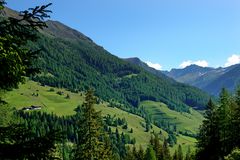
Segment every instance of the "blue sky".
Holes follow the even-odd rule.
[[[9,0],[7,2],[9,7],[16,10],[23,10],[36,5],[45,4],[52,1],[53,5],[49,8],[54,12],[51,15],[51,19],[60,21],[69,26],[80,31],[113,54],[123,58],[130,57],[138,57],[144,61],[158,68],[165,70],[182,67],[194,63],[204,66],[218,67],[219,66],[228,66],[232,64],[240,62],[240,0],[51,0]]]

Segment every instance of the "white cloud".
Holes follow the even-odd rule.
[[[153,68],[157,70],[161,70],[162,68],[162,66],[161,65],[157,63],[153,63],[149,61],[146,61],[146,63],[148,66]]]
[[[207,67],[208,66],[208,62],[206,60],[202,60],[194,61],[189,60],[182,62],[179,66],[180,68],[184,68],[193,64],[203,67]]]
[[[228,58],[226,63],[225,63],[224,67],[227,67],[235,64],[240,63],[240,55],[232,54],[234,55],[232,55]]]

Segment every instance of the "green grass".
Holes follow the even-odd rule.
[[[82,104],[84,100],[84,93],[73,93],[63,89],[52,88],[55,90],[50,92],[51,87],[46,86],[42,86],[35,82],[31,81],[28,81],[24,84],[20,84],[19,89],[15,89],[12,91],[8,92],[5,96],[4,100],[8,102],[12,106],[18,109],[20,109],[26,106],[37,105],[42,106],[42,111],[50,113],[54,113],[60,116],[65,115],[71,115],[75,113],[74,110],[77,106]],[[125,118],[128,124],[128,129],[126,130],[122,129],[119,125],[118,130],[128,134],[137,141],[137,145],[141,145],[145,148],[148,144],[151,136],[150,132],[154,132],[158,133],[162,131],[164,136],[167,136],[167,133],[159,128],[153,125],[153,129],[149,132],[145,132],[144,128],[141,124],[145,124],[145,120],[138,116],[119,109],[117,108],[107,107],[107,103],[103,102],[105,103],[99,105],[95,105],[96,111],[101,111],[103,116],[108,114],[114,116],[121,118]],[[57,93],[58,91],[62,91],[64,94],[59,96]],[[66,99],[66,94],[70,94],[70,99]],[[132,127],[134,133],[128,133]],[[38,96],[33,96],[33,94],[38,94]],[[116,129],[113,127],[113,132]]]
[[[64,89],[59,89],[46,86],[42,86],[35,82],[27,80],[26,84],[21,84],[18,89],[14,89],[13,91],[7,92],[4,98],[10,105],[16,107],[14,108],[20,109],[26,106],[37,105],[42,106],[42,111],[50,113],[54,113],[60,116],[65,115],[71,115],[75,113],[74,110],[77,106],[82,104],[84,100],[84,93],[73,93]],[[145,128],[141,124],[145,124],[145,120],[138,116],[127,112],[117,108],[107,107],[109,103],[103,102],[104,103],[95,106],[96,110],[101,111],[103,116],[108,114],[114,116],[121,118],[125,118],[128,124],[128,129],[122,129],[119,125],[118,130],[122,132],[129,134],[131,137],[136,139],[137,145],[142,145],[144,148],[148,146],[151,135],[151,132],[159,133],[161,130],[165,139],[169,135],[163,130],[159,128],[154,125],[150,132],[145,132]],[[164,104],[150,101],[146,101],[141,104],[148,107],[149,107],[149,111],[159,108],[159,104],[163,107],[160,107],[161,111],[165,113],[168,118],[172,121],[172,118],[175,122],[180,121],[177,123],[183,123],[182,127],[191,130],[196,127],[196,124],[190,124],[194,121],[186,121],[187,114],[185,117],[181,114],[174,111],[169,110]],[[180,135],[176,138],[178,138],[178,144],[181,144],[183,147],[183,151],[186,151],[188,146],[193,146],[196,140],[190,137]],[[199,116],[194,110],[192,115],[187,115],[194,119],[194,116]],[[59,91],[63,92],[63,96],[56,93]],[[67,93],[70,97],[70,99],[66,99]],[[175,147],[171,149],[171,153],[176,148]],[[133,133],[129,132],[132,127]],[[38,96],[33,96],[33,94],[38,94]],[[51,88],[55,91],[50,91]],[[196,120],[197,124],[200,122]],[[178,119],[174,119],[175,116]],[[113,132],[115,129],[113,126]]]
[[[163,119],[175,124],[176,124],[178,132],[179,131],[187,131],[192,133],[195,134],[197,133],[203,119],[203,116],[199,112],[195,110],[191,110],[191,112],[189,113],[181,113],[170,109],[164,104],[160,102],[148,101],[142,101],[140,105],[144,107],[148,112],[151,116],[154,121],[158,121]],[[186,136],[179,134],[177,137],[177,143],[182,145],[183,152],[186,153],[189,147],[193,150],[195,149],[196,139],[191,137]],[[178,146],[176,144],[171,151],[175,150]]]
[[[151,136],[150,132],[153,132],[159,133],[160,131],[161,130],[164,136],[167,136],[167,133],[154,125],[153,124],[153,128],[149,132],[145,132],[145,128],[141,125],[141,123],[145,124],[145,120],[142,118],[138,116],[124,111],[117,108],[113,108],[104,106],[105,105],[99,105],[101,106],[96,106],[96,110],[102,111],[102,114],[103,116],[109,114],[109,115],[114,116],[121,118],[125,118],[128,124],[128,129],[123,129],[119,125],[118,130],[121,132],[127,133],[128,134],[136,139],[137,145],[142,145],[145,149],[149,143],[150,138]],[[131,133],[129,132],[131,128],[133,129],[133,133]]]
[[[13,91],[9,92],[6,94],[4,99],[12,106],[18,109],[20,109],[23,107],[33,105],[38,105],[42,106],[43,110],[49,113],[53,112],[54,113],[60,116],[63,115],[69,115],[74,114],[74,108],[75,108],[80,104],[82,104],[84,97],[79,94],[72,93],[64,89],[56,89],[55,87],[53,92],[49,91],[51,87],[38,85],[38,83],[31,81],[26,81],[28,82],[19,86],[19,89],[14,89]],[[55,92],[60,91],[61,91],[65,94],[59,95]],[[66,99],[66,94],[70,94],[70,99]],[[33,94],[38,94],[38,96],[33,96]]]
[[[179,131],[186,131],[196,134],[201,123],[203,119],[203,117],[200,113],[195,110],[192,109],[190,113],[182,113],[169,109],[165,104],[158,102],[149,101],[145,101],[140,104],[140,105],[144,107],[149,113],[153,120],[155,121],[166,120],[173,124],[176,124],[178,132]]]

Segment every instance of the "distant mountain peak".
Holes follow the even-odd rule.
[[[124,58],[124,60],[129,62],[142,63],[140,62],[145,63],[143,62],[137,57],[132,57],[128,58]]]
[[[207,67],[203,67],[196,64],[191,64],[191,65],[184,67],[187,68],[196,68],[194,67],[199,68],[205,68]],[[183,67],[183,69],[184,69],[184,68]]]
[[[204,72],[209,71],[214,69],[215,68],[208,67],[204,67],[194,64],[190,64],[192,65],[187,66],[184,68],[175,68],[171,69],[170,73],[171,72],[178,71],[193,72]]]
[[[188,84],[197,87],[206,91],[211,94],[217,95],[221,89],[222,87],[226,87],[228,89],[232,91],[236,86],[236,85],[240,83],[240,76],[239,78],[240,72],[237,70],[240,70],[240,64],[238,64],[223,68],[223,67],[214,68],[208,67],[202,67],[195,64],[191,65],[181,69],[173,69],[169,72],[162,72],[166,75],[170,77],[175,79],[176,81]]]
[[[141,60],[140,58],[136,57],[132,57],[130,58],[125,58],[124,60],[132,64],[139,66],[144,69],[144,70],[157,76],[163,78],[167,79],[169,82],[173,82],[173,80],[175,83],[175,80],[171,79],[173,78],[170,78],[167,76],[161,71],[151,67],[146,63]]]
[[[128,58],[124,58],[127,59],[133,59],[140,60],[140,58],[136,57],[130,57]]]
[[[196,64],[191,64],[191,65],[184,67],[186,68],[180,68],[183,69],[215,69],[211,67],[206,67],[200,66]]]

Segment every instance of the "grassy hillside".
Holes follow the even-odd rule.
[[[158,121],[165,120],[172,124],[176,124],[177,130],[178,131],[186,132],[187,131],[189,133],[196,134],[201,123],[203,119],[203,116],[198,112],[192,109],[190,113],[181,112],[177,112],[173,110],[171,110],[164,104],[159,102],[149,101],[145,101],[141,103],[141,107],[142,106],[149,112],[151,117],[153,121]]]
[[[74,114],[74,108],[75,108],[80,104],[82,104],[83,100],[84,100],[82,96],[75,94],[65,90],[66,89],[58,89],[54,88],[54,91],[50,91],[51,87],[46,87],[41,86],[37,83],[32,81],[29,81],[25,84],[19,85],[19,89],[15,89],[12,91],[7,93],[5,99],[10,105],[15,107],[18,109],[20,109],[26,106],[37,105],[37,106],[41,106],[43,111],[45,111],[49,113],[54,113],[60,116],[63,115],[69,115]],[[60,91],[64,92],[64,95],[60,95],[56,93]],[[70,98],[71,99],[66,99],[67,94],[69,94]],[[33,95],[38,93],[38,96]]]
[[[27,81],[27,83],[19,86],[19,89],[15,89],[11,91],[6,94],[4,99],[12,106],[17,107],[15,108],[20,109],[23,107],[34,105],[38,105],[42,106],[42,111],[50,113],[54,113],[60,116],[65,115],[69,115],[74,114],[74,108],[83,103],[84,99],[84,93],[73,93],[64,89],[59,89],[46,86],[42,86],[35,82],[31,81]],[[168,133],[154,125],[150,132],[145,132],[145,129],[142,124],[145,124],[145,120],[138,116],[124,111],[117,108],[107,107],[107,103],[104,102],[96,106],[96,110],[102,111],[102,115],[108,115],[115,116],[121,118],[125,118],[128,124],[128,129],[123,129],[120,127],[118,128],[120,132],[128,133],[131,137],[136,139],[137,145],[141,145],[145,148],[148,144],[151,136],[151,132],[155,132],[158,133],[162,131],[164,138],[168,138]],[[177,135],[178,143],[183,146],[183,150],[186,151],[188,146],[194,146],[195,139],[181,135]],[[60,91],[63,95],[56,94]],[[67,95],[69,95],[70,99],[66,99]],[[132,127],[133,133],[129,132]],[[170,150],[173,151],[173,148]],[[145,104],[146,102],[142,103]]]

